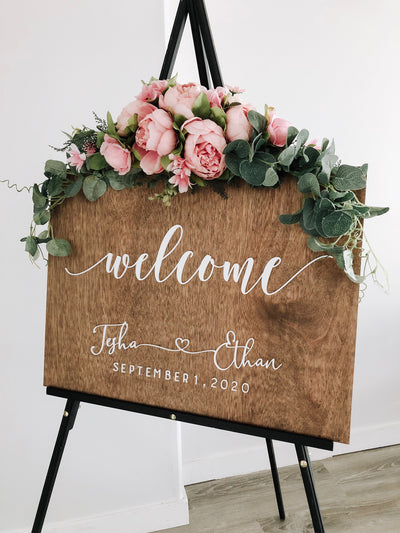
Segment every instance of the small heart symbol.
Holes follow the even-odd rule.
[[[188,339],[184,339],[179,337],[175,339],[175,344],[179,351],[185,351],[188,347],[190,344],[190,340]]]

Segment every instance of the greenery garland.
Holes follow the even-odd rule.
[[[278,218],[282,224],[299,224],[309,236],[307,243],[310,250],[332,254],[338,265],[354,283],[363,283],[368,275],[376,278],[377,261],[371,250],[362,248],[363,220],[386,213],[388,208],[373,207],[362,204],[354,192],[366,187],[367,165],[353,166],[341,163],[335,152],[334,142],[324,139],[319,147],[315,141],[308,142],[309,132],[304,129],[299,131],[284,120],[276,117],[274,109],[266,106],[264,116],[239,100],[240,89],[220,87],[209,90],[195,84],[178,85],[175,78],[160,81],[152,78],[135,100],[125,107],[115,123],[108,112],[106,122],[95,115],[96,129],[84,127],[75,129],[59,151],[66,151],[69,157],[66,163],[56,160],[48,160],[45,165],[45,182],[32,186],[33,219],[28,236],[22,239],[31,259],[35,260],[42,254],[41,245],[45,245],[50,256],[67,256],[72,252],[68,240],[55,237],[51,222],[51,213],[58,205],[82,192],[91,203],[99,198],[109,189],[120,190],[146,185],[151,189],[161,182],[164,186],[163,192],[150,196],[169,206],[172,198],[180,192],[194,191],[200,187],[211,186],[224,197],[233,180],[242,179],[251,187],[278,188],[285,176],[290,175],[296,180],[298,189],[303,196],[300,209],[295,214],[283,214]],[[357,276],[353,270],[353,258],[356,252],[364,258],[362,272]],[[47,227],[39,232],[38,225]]]

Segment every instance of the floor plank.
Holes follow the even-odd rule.
[[[189,502],[190,524],[162,531],[165,533],[314,533],[300,474],[299,469],[296,465],[279,469],[283,497],[287,517],[284,522],[279,519],[270,472],[261,472],[206,482],[186,487]],[[318,497],[325,526],[326,533],[400,533],[400,445],[339,456],[312,463]]]

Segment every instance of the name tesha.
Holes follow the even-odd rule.
[[[79,272],[71,272],[67,267],[64,271],[71,276],[79,276],[84,275],[101,266],[105,267],[106,272],[116,279],[121,279],[131,270],[138,281],[142,281],[153,275],[157,283],[163,283],[173,276],[180,285],[186,285],[196,278],[203,282],[209,281],[220,270],[224,282],[233,282],[239,284],[241,293],[245,295],[251,293],[259,284],[265,295],[272,296],[282,290],[306,269],[319,260],[332,257],[328,255],[320,256],[311,261],[299,270],[277,289],[272,291],[268,289],[271,274],[282,262],[281,258],[276,256],[267,261],[260,276],[252,284],[250,280],[256,261],[251,257],[246,258],[242,264],[226,260],[221,264],[217,264],[211,254],[206,254],[201,260],[197,267],[193,267],[194,252],[190,250],[184,251],[179,255],[177,250],[183,238],[183,229],[181,225],[176,224],[167,231],[161,242],[154,263],[149,258],[149,254],[145,252],[139,255],[136,260],[132,260],[129,254],[115,255],[111,252],[107,253],[94,264]],[[167,268],[164,263],[166,259],[175,253],[177,260],[173,268]]]

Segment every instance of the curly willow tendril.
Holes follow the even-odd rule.
[[[5,183],[9,189],[15,189],[18,193],[25,191],[29,193],[32,192],[33,188],[33,185],[28,187],[29,186],[18,187],[18,185],[14,183],[11,183],[10,180],[6,179],[4,180],[0,180],[0,183]]]

